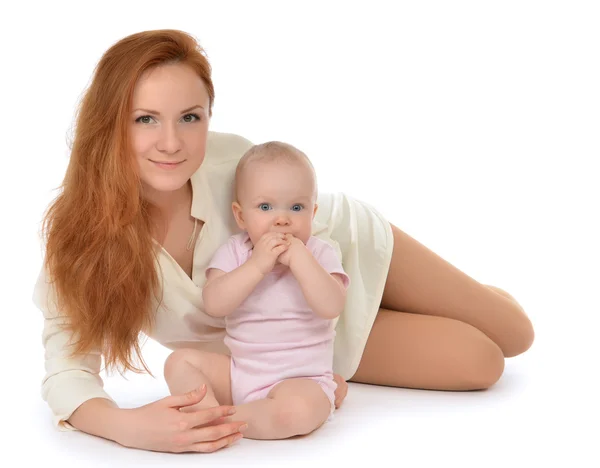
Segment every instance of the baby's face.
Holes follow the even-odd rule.
[[[272,232],[290,233],[301,240],[306,244],[312,232],[312,220],[316,210],[315,183],[312,171],[305,163],[272,162],[268,163],[258,161],[251,163],[245,168],[238,194],[239,200],[239,205],[234,204],[233,210],[239,227],[247,231],[254,246],[265,233]]]

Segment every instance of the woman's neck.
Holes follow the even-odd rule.
[[[160,191],[146,185],[144,185],[143,196],[152,206],[160,211],[164,217],[169,218],[173,215],[183,210],[190,210],[192,198],[192,192],[191,183],[188,181],[184,186],[177,190],[168,192]]]
[[[176,191],[166,192],[156,190],[144,184],[143,198],[150,203],[150,214],[152,225],[153,237],[162,245],[172,222],[186,212],[188,217],[190,215],[192,200],[192,192],[191,183],[188,181],[185,185]]]

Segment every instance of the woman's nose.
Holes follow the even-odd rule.
[[[157,149],[162,152],[173,154],[180,150],[182,145],[176,128],[172,125],[165,125],[161,130],[159,141],[157,143]]]

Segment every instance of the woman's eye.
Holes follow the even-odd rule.
[[[138,122],[145,124],[149,124],[154,119],[150,116],[145,115],[147,116],[142,116],[135,120]]]
[[[184,121],[188,123],[189,123],[200,120],[200,117],[196,114],[186,114],[183,118]]]
[[[192,123],[200,120],[200,117],[196,114],[191,113],[193,114],[187,114],[182,117],[182,120],[186,123]],[[138,122],[144,124],[149,124],[154,122],[154,118],[148,115],[144,115],[146,116],[141,116],[135,120]]]
[[[268,211],[270,209],[270,205],[267,203],[263,203],[259,205],[259,209],[263,211]]]
[[[295,211],[301,211],[303,208],[303,206],[299,204],[295,204],[297,205],[293,205],[292,210]]]

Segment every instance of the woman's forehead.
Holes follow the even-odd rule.
[[[140,106],[147,107],[158,106],[168,108],[174,107],[183,109],[198,105],[207,109],[209,98],[206,88],[201,78],[188,66],[180,64],[171,64],[156,67],[145,72],[137,82],[134,90],[133,99],[134,108]]]

